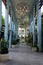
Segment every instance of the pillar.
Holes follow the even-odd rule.
[[[2,20],[2,0],[0,0],[0,38],[1,36],[1,32]]]
[[[13,28],[14,34],[15,32],[15,24]]]
[[[12,38],[12,17],[10,17],[10,31],[9,42],[9,48],[11,48],[11,44]]]
[[[15,28],[16,40],[18,37],[18,22],[15,22]]]
[[[2,20],[2,0],[0,0],[0,41],[1,39],[1,32]],[[0,49],[1,47],[1,42],[0,44]]]
[[[20,42],[22,42],[22,29],[21,27],[20,34]]]
[[[12,39],[13,41],[14,35],[14,22],[12,20],[12,33],[13,31],[12,35],[13,35]]]
[[[24,25],[24,36],[26,42],[26,25]]]
[[[39,5],[38,6],[38,11],[37,9],[38,13],[38,24],[37,22],[38,30],[38,48],[40,52],[41,50],[41,9]]]
[[[35,18],[34,16],[33,23],[33,47],[35,43]]]
[[[1,31],[2,19],[2,0],[0,0],[0,31]]]
[[[7,0],[6,4],[5,15],[5,31],[4,35],[6,42],[8,39],[8,15],[9,10],[8,6],[9,8],[8,4],[9,6],[8,0]]]
[[[12,20],[12,31],[14,31],[14,25]]]

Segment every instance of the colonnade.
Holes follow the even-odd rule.
[[[42,25],[41,20],[41,4],[40,6],[41,1],[38,1],[36,5],[36,12],[34,12],[35,7],[34,9],[33,7],[33,13],[32,11],[33,14],[33,18],[32,16],[33,20],[32,20],[30,25],[32,25],[32,29],[33,39],[33,45],[34,45],[36,41],[35,42],[36,38],[36,33],[37,35],[37,46],[40,52],[41,50],[42,39],[40,38],[42,38],[41,35],[42,37],[41,32],[42,34],[41,29],[41,23]],[[37,32],[35,31],[36,27],[36,23],[35,25],[36,20],[36,16],[37,16]],[[37,15],[35,15],[35,14],[36,14]]]
[[[16,38],[18,36],[18,25],[17,25],[17,21],[12,19],[14,16],[13,16],[12,11],[14,13],[13,10],[11,6],[9,3],[10,2],[10,0],[6,0],[6,3],[4,3],[4,0],[3,2],[5,6],[5,29],[4,29],[4,38],[6,41],[9,41],[9,49],[11,47],[11,42],[12,42],[12,30],[14,32],[14,35],[16,33]],[[2,0],[0,0],[0,37],[1,37],[1,27],[2,27]],[[8,29],[8,23],[9,23],[9,16],[10,16],[10,26],[9,29]],[[10,31],[10,34],[9,34],[9,40],[8,40],[8,30]],[[10,11],[10,14],[9,14],[9,11]],[[16,23],[14,24],[14,22]],[[12,28],[12,27],[14,27]],[[5,5],[6,4],[6,5]],[[11,8],[10,7],[11,7]],[[12,23],[13,23],[13,24]],[[14,29],[15,29],[15,30]]]

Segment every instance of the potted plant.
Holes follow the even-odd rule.
[[[31,46],[33,41],[32,38],[32,34],[28,34],[28,36],[26,40],[27,40],[27,45]]]
[[[16,37],[16,34],[14,34],[14,37],[12,34],[12,48],[13,48],[18,45],[20,40],[18,35],[17,39]]]
[[[37,44],[36,41],[32,47],[32,51],[37,51]]]
[[[14,48],[17,44],[17,40],[12,40],[12,48]]]
[[[0,61],[7,61],[8,59],[8,41],[5,41],[3,37],[1,40],[1,44],[0,53]]]

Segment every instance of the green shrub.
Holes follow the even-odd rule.
[[[17,43],[17,41],[16,40],[12,40],[12,45],[16,45]]]
[[[32,47],[36,47],[37,49],[37,44],[36,41]]]
[[[30,45],[31,45],[33,41],[32,38],[33,38],[31,34],[30,33],[26,39],[27,44]]]
[[[8,53],[8,41],[5,41],[3,37],[1,40],[1,49],[0,47],[1,51],[0,49],[0,54],[4,54]]]

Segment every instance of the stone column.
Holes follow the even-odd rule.
[[[6,42],[8,39],[8,16],[9,8],[8,4],[9,6],[8,0],[7,0],[6,4],[5,15],[5,31],[4,35]]]
[[[15,32],[15,25],[14,23],[14,29],[13,27],[14,30],[14,34]]]
[[[15,34],[15,32],[14,21],[13,24],[13,31]]]
[[[20,34],[20,42],[22,42],[22,29],[21,27]]]
[[[26,42],[26,25],[24,25],[24,34],[25,36],[24,37]]]
[[[13,35],[12,39],[13,41],[14,35],[14,22],[12,20],[12,33],[13,31],[12,35]]]
[[[13,25],[14,27],[13,20],[12,23],[12,31],[14,31]]]
[[[33,23],[33,45],[34,47],[35,39],[35,18],[34,16]]]
[[[1,32],[2,20],[2,0],[0,0],[0,32]]]
[[[16,39],[18,38],[18,22],[15,22],[15,27]]]
[[[1,32],[2,20],[2,0],[0,0],[0,41],[1,39]],[[1,42],[0,44],[0,49],[1,47]]]
[[[38,30],[38,48],[40,52],[41,50],[41,9],[39,5],[38,3],[37,9],[38,8],[37,12],[38,10],[38,24],[37,22]]]
[[[10,32],[9,43],[9,48],[13,47],[11,46],[12,34],[12,17],[10,17]]]

